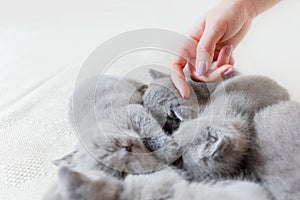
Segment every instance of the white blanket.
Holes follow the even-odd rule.
[[[74,149],[74,145],[77,137],[73,135],[68,122],[68,111],[69,97],[72,92],[73,86],[73,82],[76,77],[77,70],[73,67],[61,70],[51,77],[37,84],[16,100],[11,102],[1,109],[0,118],[0,193],[0,199],[6,200],[21,199],[26,200],[40,199],[45,191],[50,185],[56,177],[56,168],[51,161]]]

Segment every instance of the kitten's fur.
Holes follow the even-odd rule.
[[[58,179],[59,177],[58,185],[54,186],[48,193],[45,200],[115,200],[171,200],[180,200],[184,199],[195,200],[199,199],[220,200],[241,200],[239,199],[248,200],[269,200],[268,193],[261,187],[257,184],[245,181],[227,181],[215,183],[189,183],[172,170],[168,168],[150,174],[138,175],[129,175],[122,181],[108,175],[102,171],[88,171],[83,174],[79,171],[63,167],[59,170]]]
[[[263,185],[273,194],[276,200],[296,200],[300,198],[300,136],[300,105],[294,102],[288,101],[267,108],[260,112],[255,117],[255,127],[257,134],[257,142],[264,161],[258,172],[262,178]]]
[[[183,171],[187,172],[191,179],[199,181],[209,178],[210,179],[227,178],[237,176],[243,171],[243,175],[254,172],[254,166],[259,164],[259,155],[256,150],[253,139],[254,135],[252,125],[252,119],[255,113],[266,106],[274,104],[284,100],[288,100],[289,96],[285,89],[278,85],[273,81],[265,77],[259,76],[237,76],[217,86],[211,97],[210,103],[206,106],[197,118],[184,121],[176,131],[170,136],[162,131],[155,132],[161,124],[157,123],[147,112],[147,108],[152,113],[156,104],[155,100],[161,97],[167,97],[166,93],[175,92],[171,89],[167,90],[157,86],[150,85],[146,91],[143,100],[151,99],[152,108],[145,106],[147,101],[144,101],[145,110],[142,106],[136,105],[132,105],[136,111],[132,111],[133,126],[143,139],[145,145],[161,158],[163,162],[170,163],[181,157]],[[161,75],[160,78],[169,88],[172,84],[170,79],[167,79]],[[194,100],[181,100],[185,102],[184,109],[188,108],[186,104],[192,102],[189,108],[193,110]],[[177,104],[177,109],[180,110],[181,105]],[[166,106],[159,101],[159,106]],[[170,110],[173,107],[167,105]],[[169,104],[168,100],[165,104]]]
[[[129,173],[150,172],[160,168],[174,161],[180,172],[187,172],[184,177],[193,180],[233,178],[242,172],[247,173],[257,167],[260,175],[267,172],[263,170],[265,166],[259,162],[257,148],[253,139],[254,130],[252,124],[255,113],[268,106],[289,99],[287,92],[273,81],[264,77],[254,76],[241,76],[225,81],[225,88],[222,84],[212,84],[210,90],[205,89],[203,83],[199,83],[197,95],[188,100],[182,99],[166,75],[158,73],[159,79],[154,81],[160,84],[150,84],[148,88],[135,81],[110,77],[103,77],[99,88],[95,90],[96,79],[92,79],[82,84],[74,94],[73,101],[75,127],[78,131],[83,144],[79,144],[77,151],[56,163],[60,165],[67,165],[60,170],[58,184],[47,195],[48,199],[157,199],[180,199],[185,198],[196,199],[200,197],[207,199],[225,199],[224,195],[230,199],[268,199],[266,193],[257,185],[245,182],[233,182],[223,188],[224,183],[211,186],[193,182],[190,186],[172,167],[147,175],[125,175]],[[109,175],[119,178],[125,178],[123,182]],[[208,91],[213,91],[210,97]],[[244,189],[243,193],[236,192]],[[148,183],[154,181],[152,185]]]
[[[146,148],[137,134],[132,128],[128,118],[128,104],[141,103],[145,85],[133,80],[123,79],[118,79],[114,77],[102,76],[99,80],[95,77],[91,78],[80,85],[75,91],[73,97],[73,106],[71,110],[70,116],[72,120],[74,128],[77,132],[80,140],[76,151],[59,160],[54,162],[59,165],[66,165],[79,168],[85,170],[103,170],[112,175],[122,178],[128,173],[133,173],[153,171],[157,168],[157,159],[149,153],[149,150]]]
[[[207,83],[203,82],[195,82],[188,78],[187,77],[187,82],[190,89],[190,95],[189,99],[185,99],[181,97],[171,80],[170,76],[155,70],[150,70],[149,72],[154,81],[150,83],[143,97],[143,105],[152,115],[160,125],[166,133],[171,134],[180,126],[180,122],[186,119],[192,118],[196,118],[199,112],[210,100],[210,96],[220,82]],[[236,73],[226,78],[227,79],[233,77]]]

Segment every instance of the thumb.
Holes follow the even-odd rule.
[[[200,76],[205,74],[210,68],[212,61],[213,61],[214,53],[216,46],[216,45],[221,38],[222,38],[223,32],[219,31],[218,31],[214,28],[206,27],[202,36],[197,46],[196,61],[196,70],[198,75]]]

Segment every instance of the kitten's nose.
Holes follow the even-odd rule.
[[[126,146],[125,149],[127,152],[132,152],[132,146]]]

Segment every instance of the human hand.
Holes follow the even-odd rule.
[[[218,80],[225,76],[234,72],[233,66],[234,62],[232,54],[232,50],[239,44],[246,34],[250,26],[252,20],[255,15],[253,7],[250,0],[222,0],[219,4],[204,15],[194,31],[190,34],[191,39],[195,41],[194,45],[189,44],[183,48],[183,54],[189,59],[187,60],[181,57],[175,60],[172,65],[171,76],[174,84],[184,98],[188,98],[190,92],[184,76],[183,70],[188,62],[188,69],[192,80],[197,81],[213,82]]]

